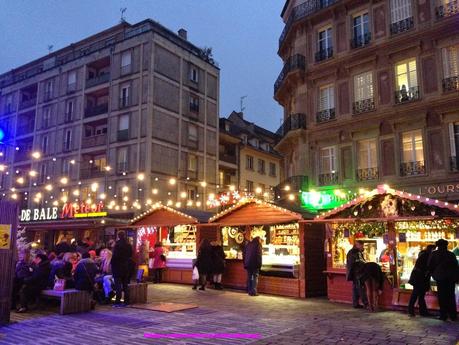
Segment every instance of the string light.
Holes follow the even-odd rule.
[[[170,178],[169,181],[170,186],[171,185],[175,185],[177,181],[175,178]]]

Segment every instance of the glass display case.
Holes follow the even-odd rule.
[[[163,235],[161,240],[166,253],[167,258],[166,263],[167,267],[174,268],[192,268],[192,262],[196,257],[196,226],[192,225],[179,225],[177,226],[168,228],[167,233]]]

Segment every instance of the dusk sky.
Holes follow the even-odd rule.
[[[247,95],[245,102],[245,118],[271,130],[277,130],[282,116],[282,109],[273,98],[273,85],[282,67],[281,59],[277,55],[277,44],[283,25],[280,15],[284,0],[126,0],[91,0],[63,1],[41,0],[37,1],[15,0],[0,0],[1,7],[0,18],[0,45],[2,49],[0,56],[0,74],[47,54],[49,45],[54,45],[54,51],[118,23],[120,19],[120,8],[127,7],[126,20],[132,24],[151,17],[175,32],[182,27],[188,31],[188,39],[197,46],[208,46],[213,48],[214,57],[221,67],[220,102],[220,116],[227,116],[231,111],[240,109],[240,97]]]

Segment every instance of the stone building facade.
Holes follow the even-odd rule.
[[[21,201],[24,207],[30,202],[39,204],[90,198],[97,201],[101,195],[108,206],[118,208],[144,208],[144,204],[159,201],[171,205],[203,207],[207,193],[215,193],[218,176],[218,149],[219,70],[212,58],[187,40],[187,33],[182,28],[177,34],[152,20],[145,20],[134,25],[124,22],[8,72],[0,75],[0,126],[6,134],[1,150],[0,192],[3,197],[12,197]]]
[[[307,176],[309,188],[322,189],[344,188],[353,191],[359,188],[372,188],[383,182],[404,190],[446,200],[459,200],[459,67],[459,12],[458,1],[391,0],[383,1],[329,0],[287,0],[281,14],[286,25],[279,40],[279,55],[285,64],[274,86],[274,97],[284,108],[284,123],[280,129],[283,136],[275,149],[285,154],[286,177]]]

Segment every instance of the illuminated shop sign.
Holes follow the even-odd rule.
[[[107,217],[107,212],[103,211],[104,205],[101,203],[90,205],[83,203],[79,204],[75,203],[66,203],[61,208],[57,207],[51,207],[28,209],[21,210],[20,219],[21,222],[41,221],[46,221],[64,219],[87,218]]]
[[[340,206],[354,198],[354,193],[346,193],[342,191],[338,190],[326,190],[324,191],[316,191],[302,192],[300,195],[301,203],[304,208],[312,211],[332,209]]]

